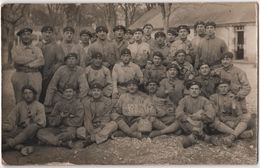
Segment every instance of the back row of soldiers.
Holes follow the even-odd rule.
[[[227,134],[223,141],[230,147],[238,137],[252,137],[252,130],[249,130],[250,116],[247,111],[245,98],[249,93],[251,88],[246,75],[242,70],[234,66],[232,62],[233,54],[227,51],[227,47],[224,41],[215,36],[216,23],[212,22],[205,23],[200,21],[193,26],[197,36],[190,42],[187,37],[190,32],[189,26],[181,25],[176,29],[170,28],[166,34],[160,31],[156,32],[153,39],[151,35],[153,26],[147,23],[142,29],[137,28],[133,32],[120,25],[113,28],[114,36],[113,42],[107,39],[108,29],[102,25],[96,28],[97,41],[91,40],[93,34],[86,30],[80,31],[80,44],[73,44],[74,29],[70,27],[64,27],[64,38],[61,44],[57,44],[53,39],[53,28],[45,25],[42,29],[43,40],[34,47],[31,39],[32,29],[28,28],[21,29],[17,34],[21,39],[22,44],[13,48],[12,53],[15,70],[12,79],[16,103],[14,110],[10,113],[7,121],[3,123],[3,136],[4,148],[16,148],[24,154],[30,153],[32,147],[20,145],[36,134],[40,142],[51,145],[71,147],[90,144],[94,142],[101,143],[105,141],[110,137],[125,136],[140,138],[147,136],[152,137],[169,133],[184,133],[183,146],[188,147],[195,143],[197,139],[202,139],[217,145],[214,136],[210,136],[212,129]]]

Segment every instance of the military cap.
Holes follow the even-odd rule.
[[[131,29],[127,29],[125,33],[127,33],[133,35],[133,31]]]
[[[71,89],[75,91],[75,87],[71,84],[66,84],[63,89],[64,92],[66,89]]]
[[[212,21],[208,21],[205,25],[205,27],[210,26],[212,26],[216,28],[216,23]]]
[[[51,26],[43,26],[41,30],[41,32],[45,32],[49,31],[53,32],[53,27]]]
[[[98,52],[95,52],[93,53],[91,58],[102,58],[103,57],[102,53]]]
[[[96,33],[103,31],[104,32],[108,33],[108,31],[107,27],[103,26],[99,26],[97,27],[96,28]]]
[[[166,39],[166,34],[164,32],[160,31],[158,32],[156,32],[154,38],[155,36],[155,39],[159,37],[165,37]]]
[[[157,80],[153,78],[149,78],[147,82],[146,83],[147,87],[150,83],[154,83],[158,85],[159,85],[159,84],[158,80]]]
[[[143,27],[143,29],[148,26],[151,26],[153,29],[153,25],[148,23],[149,24],[145,24]]]
[[[153,54],[153,56],[157,56],[161,58],[163,61],[164,57],[163,54],[159,51],[155,51]]]
[[[139,28],[136,28],[133,33],[138,32],[138,31],[142,33],[143,35],[143,29]]]
[[[22,35],[24,32],[28,32],[32,33],[33,30],[31,28],[27,27],[25,28],[23,28],[19,30],[16,34],[18,36]]]
[[[196,85],[200,87],[201,89],[202,86],[200,82],[196,80],[190,80],[192,81],[188,81],[186,84],[186,88],[189,89],[190,89],[191,86]]]
[[[175,56],[176,56],[180,53],[184,53],[186,56],[186,51],[182,49],[180,49],[176,51]]]
[[[69,53],[64,57],[64,61],[65,61],[69,58],[72,57],[76,57],[74,58],[78,59],[78,55],[75,53]]]
[[[233,53],[231,52],[225,52],[221,57],[221,59],[227,58],[231,58],[232,60],[233,56]]]
[[[24,93],[25,89],[31,90],[35,96],[36,94],[37,96],[37,91],[36,90],[33,86],[29,85],[24,85],[22,88],[22,93]]]
[[[178,35],[176,28],[171,27],[171,29],[170,27],[167,31],[167,33],[169,33],[175,36],[179,36]]]
[[[197,26],[200,25],[200,24],[205,26],[206,25],[205,22],[201,21],[197,21],[194,25],[194,30],[196,30]]]
[[[75,31],[73,27],[69,26],[68,26],[64,28],[63,31],[64,32],[71,31],[69,32],[75,33]]]
[[[175,68],[179,73],[179,69],[178,65],[174,64],[175,63],[170,63],[167,67],[167,71],[172,68]]]
[[[123,54],[127,54],[131,55],[131,51],[127,48],[123,48],[125,49],[122,49],[120,54],[123,55]]]
[[[99,83],[95,82],[90,84],[90,89],[94,89],[97,88],[102,90],[103,88],[103,86]]]
[[[92,36],[92,33],[89,31],[85,29],[80,32],[80,36],[82,36],[84,34],[88,35],[91,39]]]
[[[231,81],[230,80],[225,78],[222,78],[217,82],[216,87],[220,85],[221,84],[226,84],[230,85],[231,83]]]
[[[118,30],[123,30],[125,34],[126,30],[125,26],[119,25],[118,25],[113,28],[113,32],[114,32]]]
[[[135,79],[129,79],[131,80],[127,81],[127,85],[134,84],[139,85],[139,80]]]
[[[178,33],[181,29],[185,29],[189,32],[187,33],[190,33],[190,28],[186,25],[181,25],[177,27],[177,31]]]
[[[209,64],[205,62],[200,62],[197,68],[200,69],[201,66],[205,65],[209,66]]]

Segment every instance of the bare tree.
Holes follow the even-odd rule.
[[[134,20],[136,15],[137,9],[140,5],[141,4],[131,3],[125,3],[123,4],[119,4],[119,7],[123,10],[125,18],[125,26],[127,27],[132,24],[135,20]]]
[[[146,7],[147,12],[148,11],[156,7],[157,4],[155,3],[145,3]]]

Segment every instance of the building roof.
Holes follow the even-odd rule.
[[[215,21],[218,27],[219,26],[227,25],[231,24],[231,25],[240,23],[252,23],[256,24],[257,15],[256,13],[257,7],[257,3],[173,3],[172,10],[174,10],[170,17],[169,22],[169,27],[176,27],[181,24],[185,24],[191,26],[198,20],[209,21],[207,20]],[[163,28],[163,21],[160,6],[149,11],[139,18],[135,23],[130,26],[131,29],[142,27],[146,23],[151,23],[155,29],[159,29]],[[175,10],[175,8],[179,8]]]

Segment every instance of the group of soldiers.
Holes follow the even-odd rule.
[[[63,41],[58,44],[54,39],[54,28],[46,25],[42,29],[42,39],[36,46],[32,45],[32,29],[27,27],[20,30],[17,34],[21,40],[21,45],[13,47],[12,54],[15,71],[11,79],[15,95],[15,104],[13,110],[9,112],[7,120],[3,122],[3,150],[14,149],[18,150],[26,156],[34,150],[30,143],[35,143],[74,148],[87,146],[93,143],[101,144],[110,138],[127,136],[140,139],[147,137],[153,138],[160,135],[169,134],[183,135],[182,143],[184,148],[188,147],[202,140],[215,145],[221,144],[213,135],[219,133],[224,134],[223,143],[230,148],[237,138],[251,138],[253,134],[251,124],[251,115],[247,112],[246,103],[246,97],[250,92],[251,88],[245,72],[232,64],[233,53],[228,51],[226,43],[215,35],[216,25],[213,21],[205,22],[199,21],[194,24],[195,36],[191,42],[188,38],[191,29],[186,25],[181,25],[176,28],[169,28],[167,32],[157,31],[152,38],[153,26],[147,23],[141,28],[131,30],[119,25],[113,28],[114,39],[108,39],[108,29],[104,26],[98,26],[95,33],[85,30],[80,31],[80,42],[75,44],[73,40],[75,35],[74,27],[64,27],[63,32]]]

